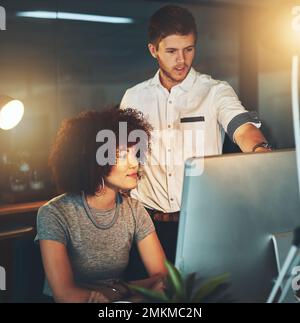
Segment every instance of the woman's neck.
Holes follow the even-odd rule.
[[[115,206],[117,193],[118,193],[118,190],[107,186],[105,186],[103,190],[98,193],[94,195],[90,195],[86,197],[88,205],[93,208],[106,210],[111,209]]]

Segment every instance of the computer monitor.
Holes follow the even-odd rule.
[[[300,224],[300,207],[298,190],[295,152],[290,150],[266,153],[246,154],[238,154],[208,157],[204,158],[204,171],[201,175],[197,175],[197,167],[201,167],[203,159],[199,158],[192,158],[186,161],[184,182],[176,254],[176,266],[185,276],[195,271],[201,279],[210,278],[223,273],[228,273],[230,277],[230,286],[228,292],[235,301],[242,302],[266,302],[268,296],[278,273],[272,240],[272,234],[291,231]]]

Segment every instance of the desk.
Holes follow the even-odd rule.
[[[23,203],[13,204],[8,204],[0,205],[0,216],[3,215],[14,214],[25,213],[36,212],[39,208],[40,207],[48,201],[36,201],[34,202]]]
[[[42,269],[38,247],[34,245],[33,240],[36,233],[36,218],[37,210],[47,201],[39,201],[35,202],[0,205],[0,266],[4,267],[6,272],[6,291],[1,291],[1,302],[7,302],[24,301],[26,293],[31,287],[26,285],[25,278],[31,285],[33,290],[35,289],[35,281],[41,281],[43,277]],[[34,292],[30,296],[34,297]],[[42,289],[39,286],[37,288]]]
[[[8,204],[0,205],[0,233],[8,229],[9,230],[26,226],[30,225],[35,227],[36,221],[36,215],[37,211],[42,205],[46,203],[46,201],[38,201],[26,203]]]

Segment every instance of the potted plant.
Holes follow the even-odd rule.
[[[166,287],[164,291],[160,292],[129,284],[128,287],[133,291],[143,295],[147,300],[152,301],[166,303],[189,303],[212,302],[224,301],[224,290],[227,289],[229,276],[228,274],[224,274],[214,277],[202,282],[197,281],[195,273],[190,274],[184,279],[181,274],[175,266],[166,260],[165,263],[168,272],[166,280]]]

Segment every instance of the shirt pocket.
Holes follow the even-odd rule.
[[[180,126],[182,141],[183,155],[185,160],[188,158],[196,156],[204,156],[204,140],[205,120],[205,116],[201,115],[180,115]]]
[[[203,122],[205,121],[205,117],[203,116],[181,116],[180,119],[180,123],[190,123],[199,122]]]

